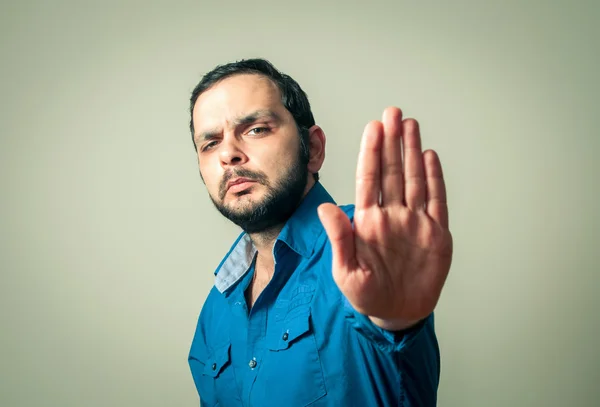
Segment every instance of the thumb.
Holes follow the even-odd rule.
[[[318,214],[332,246],[333,264],[333,271],[349,270],[355,256],[355,246],[353,229],[349,218],[337,205],[328,203],[318,206]]]

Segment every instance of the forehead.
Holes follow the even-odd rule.
[[[277,86],[269,79],[263,76],[254,74],[239,74],[227,78],[219,82],[200,95],[194,106],[193,113],[193,118],[196,129],[216,127],[231,122],[234,118],[242,116],[250,112],[261,110],[271,110],[283,117],[288,113],[281,101],[281,95]]]

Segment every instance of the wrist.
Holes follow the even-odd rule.
[[[383,319],[369,316],[370,321],[380,328],[388,331],[395,332],[407,330],[413,327],[420,322],[418,321],[420,320],[410,321],[402,319]]]

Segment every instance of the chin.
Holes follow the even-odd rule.
[[[224,205],[228,207],[231,210],[237,210],[246,211],[260,205],[265,197],[256,196],[256,193],[252,193],[248,191],[241,192],[243,193],[232,194],[225,200]]]

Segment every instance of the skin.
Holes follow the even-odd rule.
[[[365,127],[358,159],[356,178],[356,203],[353,228],[347,216],[334,204],[324,204],[319,207],[318,213],[332,245],[333,258],[332,273],[337,285],[357,311],[369,316],[376,325],[392,331],[407,329],[430,314],[436,306],[451,265],[453,246],[448,224],[448,210],[441,164],[435,151],[422,151],[418,123],[412,119],[403,119],[401,109],[391,107],[384,110],[382,121],[372,121]],[[234,210],[243,210],[258,204],[265,198],[266,187],[258,183],[249,184],[243,195],[229,192],[219,196],[219,189],[226,174],[239,166],[254,171],[261,171],[270,183],[280,179],[286,166],[299,156],[298,134],[291,114],[283,107],[277,87],[266,78],[256,75],[236,75],[220,82],[199,97],[193,111],[200,172],[212,199]],[[267,231],[250,235],[258,251],[255,282],[250,290],[254,301],[273,275],[272,247],[283,223]],[[310,173],[318,172],[324,162],[325,136],[320,126],[310,128],[310,159],[307,166]],[[235,121],[258,111],[268,111],[276,114],[277,120],[261,116],[250,122],[241,124]],[[304,194],[314,185],[314,179],[309,175]],[[261,127],[269,127],[267,132],[252,130]]]

